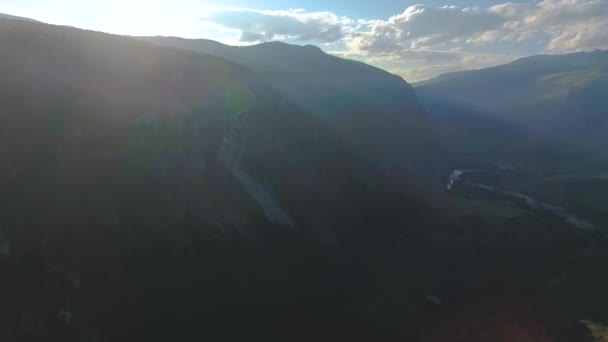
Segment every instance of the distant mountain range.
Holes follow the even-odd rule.
[[[441,135],[441,139],[452,147],[453,151],[469,159],[480,161],[487,165],[506,165],[527,175],[504,180],[510,189],[518,188],[522,192],[536,195],[548,201],[576,209],[578,213],[605,225],[608,221],[608,209],[599,203],[605,203],[608,184],[603,176],[608,169],[608,100],[608,51],[597,51],[557,55],[543,55],[524,58],[508,64],[485,69],[447,74],[415,85],[419,97]]]
[[[608,144],[608,117],[606,110],[608,106],[608,99],[606,91],[608,87],[608,51],[596,51],[570,54],[538,56],[524,58],[508,64],[486,69],[446,74],[431,80],[416,84],[416,90],[422,100],[430,107],[435,106],[438,101],[453,106],[465,107],[485,117],[500,120],[545,133],[562,142],[580,144],[590,147],[600,147]]]

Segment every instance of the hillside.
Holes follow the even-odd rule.
[[[426,180],[427,185],[435,185],[441,171],[445,156],[441,144],[432,128],[424,111],[419,104],[414,89],[400,77],[363,63],[344,59],[329,55],[314,46],[298,46],[274,42],[245,47],[234,47],[203,39],[192,40],[170,37],[141,37],[137,39],[160,45],[207,53],[227,59],[246,66],[271,83],[276,89],[320,119],[346,143],[365,158],[375,168],[380,167],[387,178],[407,183],[412,176]]]
[[[486,69],[448,74],[417,84],[416,89],[423,102],[443,101],[454,104],[467,107],[487,117],[497,118],[551,136],[564,143],[574,143],[592,148],[604,146],[607,142],[605,133],[608,128],[608,121],[605,110],[608,106],[605,90],[608,85],[608,51],[598,51],[593,52],[529,57],[504,65]]]
[[[17,20],[27,21],[32,22],[40,22],[29,18],[28,18],[16,16],[0,13],[0,19]]]
[[[606,88],[608,90],[608,51],[558,55],[534,56],[492,68],[448,74],[417,84],[416,89],[422,102],[444,138],[459,155],[493,165],[507,165],[518,170],[521,176],[502,180],[505,186],[524,193],[534,194],[551,202],[565,206],[604,225],[608,224],[606,209],[596,207],[606,182],[596,176],[605,173],[608,168],[608,155],[604,148],[608,142],[606,134],[608,127]]]
[[[231,333],[255,336],[294,334],[290,329],[269,328],[268,322],[299,321],[313,337],[327,320],[314,309],[321,302],[328,316],[339,316],[351,325],[360,320],[338,289],[352,286],[350,278],[377,271],[372,260],[388,258],[381,250],[390,250],[382,241],[394,241],[410,223],[422,223],[426,208],[418,199],[377,185],[373,190],[359,179],[357,159],[333,132],[248,69],[216,57],[188,51],[162,48],[133,39],[63,27],[0,19],[0,72],[4,78],[0,86],[0,231],[0,294],[0,339],[33,341],[102,339],[109,341],[159,340],[180,331],[186,336],[226,336],[226,330],[235,319],[243,329]],[[193,331],[202,322],[208,327],[203,331]],[[364,258],[364,250],[377,251]],[[370,299],[361,295],[361,306]],[[344,255],[336,258],[338,246]],[[346,336],[359,333],[342,331]]]

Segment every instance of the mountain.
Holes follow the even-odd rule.
[[[412,174],[420,180],[426,179],[428,184],[435,185],[440,173],[440,165],[445,157],[442,153],[441,146],[424,110],[420,105],[412,87],[400,77],[363,63],[339,58],[325,53],[316,46],[298,46],[275,42],[243,47],[230,46],[204,39],[191,40],[171,37],[139,37],[138,39],[159,45],[201,52],[221,57],[246,66],[273,85],[277,90],[321,120],[349,146],[360,154],[373,166],[382,169],[387,178],[398,180],[402,183],[411,183]]]
[[[407,154],[403,142],[416,142],[421,132],[407,130],[394,135],[383,127],[421,121],[398,96],[387,100],[387,109],[374,102],[374,87],[369,87],[370,97],[355,103],[378,112],[355,112],[353,126],[374,144],[368,151],[354,148],[362,143],[333,125],[356,107],[322,76],[316,86],[343,96],[337,103],[310,95],[324,106],[335,105],[336,113],[306,106],[277,86],[267,75],[230,60],[195,51],[157,46],[137,39],[44,24],[0,19],[0,190],[0,341],[161,341],[184,340],[219,341],[441,341],[453,336],[462,341],[478,340],[480,333],[493,341],[542,340],[555,335],[566,341],[582,341],[588,332],[577,321],[583,318],[600,327],[606,311],[606,241],[547,212],[527,211],[521,196],[495,191],[476,201],[480,191],[463,179],[447,197],[454,204],[441,211],[422,194],[406,186],[395,186],[395,179],[423,180],[399,174],[387,177],[417,159]],[[361,64],[337,59],[335,69],[353,66],[352,80],[391,76]],[[311,51],[307,59],[335,60],[315,49],[270,44],[298,52]],[[380,119],[365,131],[360,125],[376,116]],[[364,85],[353,81],[356,91],[364,92]],[[409,88],[397,79],[399,93]],[[516,205],[499,199],[517,197]],[[421,153],[427,146],[409,146]]]
[[[28,18],[16,16],[0,13],[0,19],[17,20],[27,21],[32,22],[39,22],[39,21]]]
[[[605,132],[608,128],[608,117],[604,114],[608,104],[604,91],[608,85],[608,51],[598,51],[561,55],[536,56],[521,59],[511,63],[491,68],[447,74],[416,85],[416,90],[423,102],[430,104],[434,102],[446,102],[453,105],[464,106],[487,117],[497,119],[545,134],[565,143],[572,143],[597,148],[603,146],[607,143]]]
[[[359,161],[335,134],[304,109],[292,102],[247,68],[216,57],[187,51],[161,48],[132,39],[72,29],[14,21],[2,21],[3,45],[11,48],[1,51],[2,72],[8,86],[2,87],[2,139],[5,179],[15,183],[29,184],[46,196],[57,192],[65,182],[82,190],[98,181],[113,181],[112,173],[125,177],[137,174],[143,179],[175,182],[175,187],[194,177],[197,183],[220,171],[225,171],[249,194],[269,220],[299,228],[299,218],[309,218],[312,211],[322,221],[331,221],[332,214],[323,211],[349,207],[348,202],[360,200],[367,190],[355,171]],[[43,191],[34,184],[42,183],[51,187]],[[108,178],[98,178],[98,172],[108,172]],[[222,222],[222,210],[217,209],[217,221]],[[313,222],[320,227],[329,223]],[[41,176],[37,182],[29,178]],[[134,187],[140,182],[128,183]]]
[[[604,93],[608,86],[608,51],[596,51],[559,55],[543,55],[524,58],[508,64],[485,69],[447,74],[415,85],[419,97],[446,142],[461,156],[479,161],[485,165],[505,165],[518,170],[519,177],[503,177],[501,183],[510,189],[536,196],[571,209],[601,225],[608,225],[608,210],[597,205],[607,186],[601,175],[608,171],[608,155],[604,148],[607,144],[608,118],[606,111],[608,100]]]
[[[418,293],[393,294],[390,302],[378,297],[376,277],[390,277],[394,287],[407,281],[408,267],[397,266],[400,238],[412,224],[427,226],[434,220],[426,204],[413,193],[399,192],[370,169],[364,175],[376,180],[372,188],[360,171],[361,160],[343,140],[320,120],[245,67],[217,57],[196,52],[155,46],[132,38],[22,21],[0,19],[0,71],[3,81],[0,87],[0,270],[0,341],[90,340],[117,341],[159,340],[176,336],[210,338],[237,336],[277,336],[291,341],[295,331],[314,339],[331,334],[359,339],[372,331],[379,333],[387,326],[374,323],[392,311],[359,316],[361,309],[380,299],[390,308]]]

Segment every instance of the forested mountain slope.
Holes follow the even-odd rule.
[[[486,116],[497,118],[548,134],[563,142],[582,144],[592,148],[604,146],[608,141],[605,133],[608,128],[608,117],[605,112],[608,107],[607,91],[608,87],[608,51],[599,51],[559,55],[536,56],[521,59],[511,63],[491,68],[442,75],[434,79],[416,84],[416,89],[423,102],[431,104],[439,102],[465,106]]]
[[[62,27],[11,20],[0,20],[0,162],[0,218],[1,274],[0,340],[78,340],[131,341],[179,335],[206,337],[233,335],[292,334],[286,327],[269,328],[284,319],[308,326],[304,329],[314,335],[323,319],[306,306],[322,301],[328,315],[344,315],[343,320],[354,323],[349,302],[334,289],[352,285],[350,277],[375,269],[357,270],[354,251],[362,248],[379,251],[387,247],[381,241],[394,241],[410,223],[424,222],[425,206],[414,194],[399,193],[388,185],[371,188],[358,171],[359,162],[348,146],[320,121],[245,67],[206,54],[154,46],[134,39]],[[225,331],[234,319],[243,330]],[[344,256],[337,259],[333,248],[342,248]],[[196,333],[193,328],[203,323],[207,328]],[[351,266],[337,267],[342,261]]]
[[[278,90],[320,119],[347,144],[364,156],[370,165],[382,168],[386,177],[406,183],[413,175],[432,184],[436,182],[444,155],[439,141],[411,86],[400,77],[366,64],[329,55],[314,46],[298,46],[274,42],[245,47],[230,46],[204,39],[191,40],[171,37],[141,37],[140,39],[156,44],[212,54],[246,66],[268,81]]]

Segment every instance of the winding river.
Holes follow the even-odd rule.
[[[522,204],[528,209],[533,211],[551,214],[576,227],[582,229],[594,229],[597,227],[588,221],[572,213],[568,212],[565,208],[542,202],[528,195],[516,192],[502,190],[494,187],[474,182],[466,181],[462,180],[462,176],[466,174],[481,173],[489,172],[486,170],[472,169],[470,170],[454,170],[449,177],[446,186],[446,191],[453,191],[456,184],[461,184],[483,190],[495,194],[497,194],[518,204]]]

